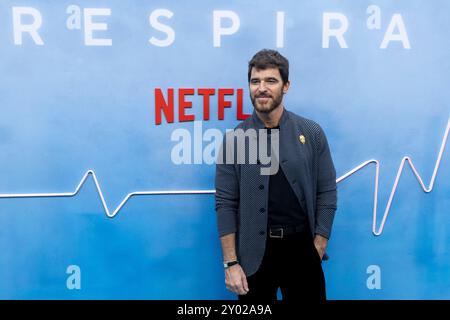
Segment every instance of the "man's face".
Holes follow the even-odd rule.
[[[274,68],[260,69],[252,68],[249,86],[251,100],[254,107],[258,112],[265,113],[269,113],[281,105],[283,96],[288,90],[289,86],[289,81],[283,85],[282,79],[278,68]]]

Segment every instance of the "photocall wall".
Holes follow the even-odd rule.
[[[0,9],[0,299],[236,299],[235,295],[226,290],[214,203],[215,154],[224,134],[253,112],[247,85],[247,63],[262,48],[277,49],[289,59],[291,87],[285,98],[285,108],[319,123],[327,134],[338,177],[338,208],[327,252],[330,258],[323,262],[328,299],[450,299],[450,157],[447,139],[450,127],[450,44],[448,40],[450,3],[446,1],[382,1],[130,1],[71,1],[1,0]]]

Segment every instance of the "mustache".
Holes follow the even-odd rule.
[[[255,98],[271,98],[271,95],[267,94],[258,94],[260,95],[256,95]]]

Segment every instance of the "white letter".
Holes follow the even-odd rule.
[[[258,148],[260,162],[264,165],[270,162],[271,166],[269,168],[262,166],[260,170],[261,175],[273,175],[277,173],[279,169],[279,129],[272,129],[270,137],[270,146],[271,150],[270,155],[267,154],[268,148],[267,130],[260,130],[259,149]]]
[[[205,148],[203,152],[203,159],[205,163],[209,165],[214,164],[215,160],[218,156],[218,152],[216,151],[220,150],[221,146],[221,141],[223,140],[223,136],[221,131],[217,129],[212,128],[206,130],[203,136],[203,140],[206,141],[212,141],[212,142],[208,144]]]
[[[347,31],[348,27],[348,20],[345,15],[340,13],[330,12],[323,12],[323,31],[322,44],[322,48],[329,48],[329,41],[330,37],[335,36],[341,48],[348,48],[348,47],[343,36],[343,34]],[[332,20],[338,20],[341,24],[338,29],[331,29],[330,22]]]
[[[380,47],[382,49],[386,49],[390,41],[401,41],[405,49],[411,49],[407,33],[403,21],[401,14],[394,14],[389,25]],[[398,34],[393,34],[394,30],[397,25],[399,32]]]
[[[375,5],[371,5],[367,8],[366,12],[367,14],[371,14],[368,18],[366,22],[366,25],[369,30],[378,29],[378,31],[381,27],[381,16],[380,11],[381,11],[379,7]]]
[[[107,39],[93,38],[92,31],[99,30],[107,30],[109,26],[105,23],[93,23],[92,16],[96,15],[111,16],[111,9],[107,8],[84,8],[84,25],[85,41],[85,45],[90,46],[112,46],[112,39]]]
[[[171,141],[181,141],[172,148],[171,155],[171,159],[173,163],[177,165],[182,164],[191,164],[191,135],[189,131],[185,129],[180,128],[173,130],[171,137]]]
[[[238,16],[235,12],[227,10],[225,11],[217,10],[213,10],[213,39],[214,47],[221,47],[221,35],[231,35],[235,33],[239,29],[240,25],[240,20]],[[221,25],[221,18],[227,18],[231,20],[231,26],[227,28],[223,28]]]
[[[14,45],[22,45],[22,34],[25,32],[29,33],[32,38],[37,45],[42,45],[44,44],[41,38],[37,32],[37,30],[41,27],[42,23],[42,17],[40,13],[37,9],[30,7],[13,7],[13,19],[14,41]],[[33,23],[26,25],[21,24],[21,15],[31,15],[33,18]]]
[[[377,289],[381,289],[381,271],[379,266],[377,265],[370,265],[369,267],[368,265],[366,272],[367,274],[371,274],[368,278],[366,282],[367,288],[370,290]]]
[[[281,11],[278,11],[277,14],[277,30],[276,47],[279,48],[283,48],[284,46],[284,22],[285,12]]]
[[[149,22],[152,27],[159,31],[166,33],[167,35],[166,39],[161,40],[156,38],[152,36],[149,40],[150,43],[156,46],[162,47],[169,46],[174,42],[175,38],[175,34],[174,30],[170,27],[159,22],[157,18],[161,16],[169,18],[173,17],[173,12],[166,9],[158,9],[153,11],[149,17]]]
[[[67,6],[66,13],[71,15],[66,19],[66,25],[67,29],[72,30],[77,29],[81,29],[81,10],[79,6],[73,5]]]
[[[202,138],[203,134],[202,125],[202,121],[194,121],[194,164],[202,164],[202,154],[203,142]]]
[[[71,275],[67,278],[66,283],[66,285],[69,290],[77,289],[81,289],[81,270],[79,266],[75,265],[69,265],[66,270],[66,273]]]

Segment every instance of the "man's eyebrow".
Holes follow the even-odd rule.
[[[262,80],[260,79],[267,80],[278,80],[278,78],[271,76],[263,78],[259,77],[252,77],[251,76],[250,81],[255,80]]]

